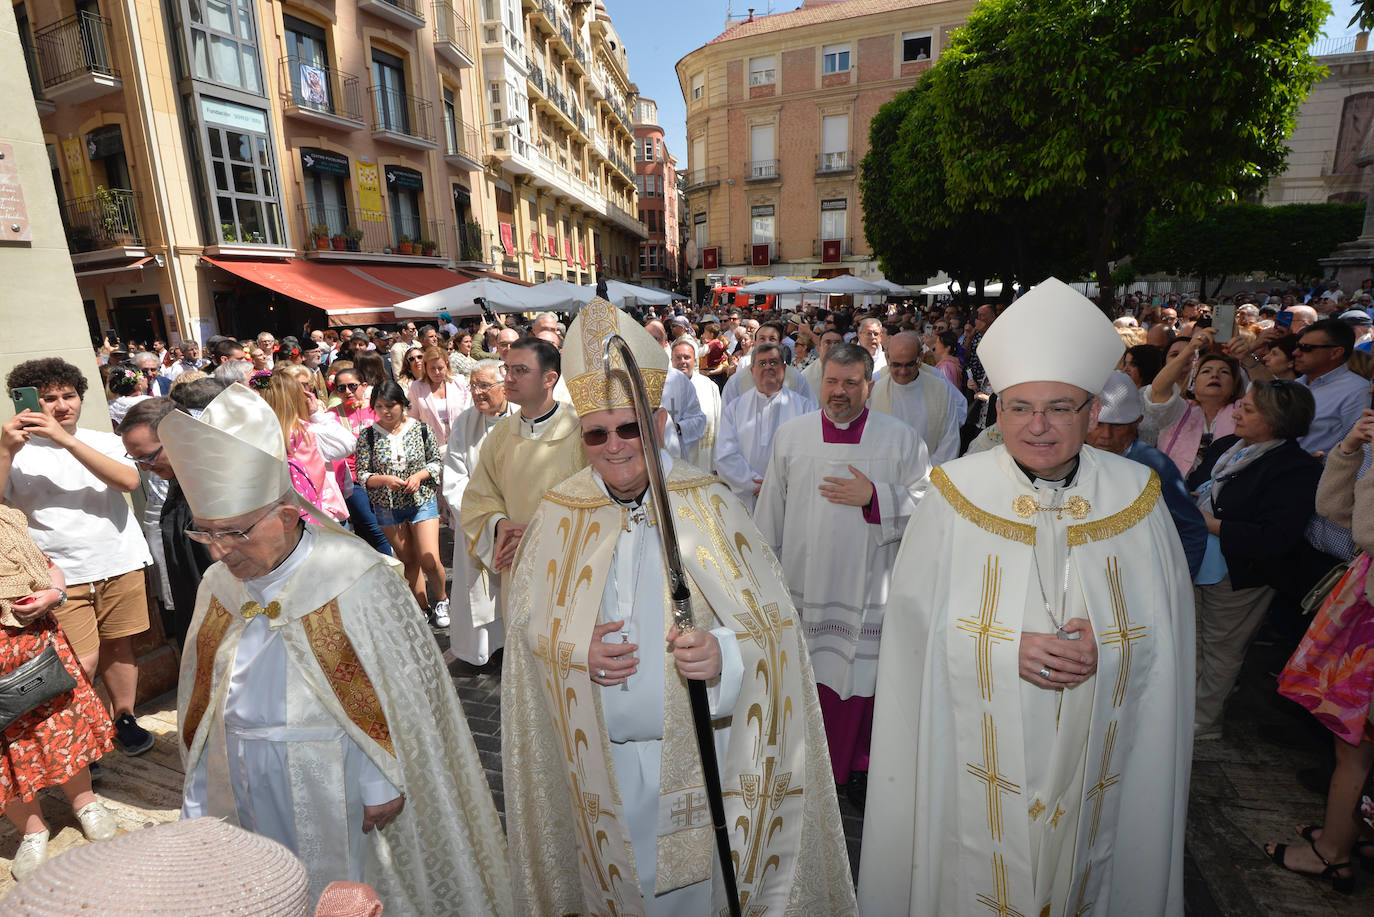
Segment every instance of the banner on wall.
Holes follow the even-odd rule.
[[[539,232],[533,230],[531,234],[532,252],[532,256],[535,261],[542,261]]]
[[[379,173],[376,163],[358,162],[356,166],[359,209],[362,221],[375,223],[384,222],[384,213],[381,199]]]
[[[504,254],[508,257],[514,257],[515,253],[514,236],[514,229],[513,224],[505,222],[499,222],[499,229],[500,239]]]
[[[89,174],[87,170],[84,146],[80,138],[69,138],[62,141],[62,146],[74,197],[86,197],[91,195],[95,192],[90,183]]]

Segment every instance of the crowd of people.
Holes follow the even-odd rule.
[[[395,914],[719,913],[726,900],[684,684],[706,681],[737,893],[749,906],[815,914],[1062,913],[1091,900],[1105,913],[1182,914],[1182,840],[1193,746],[1226,734],[1226,707],[1253,639],[1267,619],[1285,621],[1295,650],[1278,686],[1334,734],[1336,761],[1324,821],[1267,848],[1277,865],[1350,891],[1354,858],[1374,856],[1367,783],[1374,760],[1374,591],[1365,473],[1371,463],[1374,279],[1351,298],[1332,285],[1240,294],[1225,302],[1128,295],[1109,312],[1051,277],[1011,303],[890,302],[781,311],[759,306],[622,310],[599,298],[575,314],[374,327],[140,346],[102,344],[99,378],[115,435],[78,425],[94,381],[60,358],[22,362],[6,381],[38,398],[0,431],[0,543],[25,574],[0,601],[0,677],[53,646],[78,687],[15,719],[2,734],[0,806],[24,835],[12,869],[17,879],[43,867],[48,837],[35,794],[59,786],[91,841],[115,835],[113,819],[91,790],[90,766],[114,746],[138,756],[154,743],[132,712],[138,677],[130,643],[156,608],[182,655],[177,737],[187,769],[183,817],[214,816],[281,843],[303,860],[313,900],[333,881],[367,882]],[[504,834],[445,664],[501,665]],[[667,598],[662,512],[672,518],[699,626],[683,628]],[[646,415],[601,355],[612,332],[633,350],[650,402]],[[849,876],[838,799],[866,815],[858,888]],[[644,451],[650,423],[663,450],[666,507],[656,508]],[[110,711],[91,692],[100,678]]]

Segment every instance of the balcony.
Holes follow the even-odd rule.
[[[491,135],[492,152],[501,162],[503,167],[516,175],[532,175],[536,168],[536,152],[530,143],[513,128],[508,127],[504,129],[493,131]]]
[[[305,257],[317,260],[355,260],[446,263],[447,234],[443,222],[421,220],[407,227],[394,227],[386,211],[362,211],[345,208],[303,204],[298,207]]]
[[[813,239],[812,257],[821,259],[823,263],[838,263],[846,256],[853,254],[853,238],[828,239]]]
[[[445,160],[447,164],[467,171],[478,171],[483,169],[481,135],[477,127],[453,118],[445,117]]]
[[[369,89],[372,100],[372,135],[374,139],[412,148],[426,150],[437,148],[432,127],[432,106],[430,102],[410,94],[374,86]]]
[[[780,180],[779,161],[775,159],[768,160],[756,160],[748,163],[748,172],[745,178],[746,182],[772,182]]]
[[[455,235],[456,245],[454,252],[457,265],[489,270],[493,268],[489,255],[493,247],[499,247],[494,233],[483,230],[480,224],[474,220],[455,226]]]
[[[685,190],[689,192],[718,186],[720,182],[719,175],[719,167],[713,166],[708,166],[678,173],[685,179]]]
[[[370,12],[379,17],[411,31],[418,31],[426,25],[424,17],[414,0],[360,0],[357,9]]]
[[[34,37],[43,89],[47,100],[54,103],[79,104],[123,89],[120,73],[112,64],[109,39],[109,20],[96,14],[82,11],[35,32]]]
[[[558,15],[552,0],[536,0],[530,11],[529,19],[532,25],[539,27],[552,34],[557,32]]]
[[[282,101],[285,115],[329,127],[347,130],[358,130],[364,127],[358,77],[329,67],[320,67],[310,60],[288,55],[280,60]]]
[[[102,187],[93,195],[62,201],[61,213],[73,262],[79,264],[122,259],[146,255],[138,213],[138,194],[128,189],[106,189]]]
[[[572,44],[573,52],[569,62],[574,69],[583,74],[587,74],[589,66],[589,57],[587,49],[580,43],[575,42]]]
[[[855,168],[855,158],[854,151],[824,152],[816,156],[816,176],[822,176],[852,173]]]
[[[540,95],[546,94],[546,84],[542,68],[530,58],[526,58],[527,77],[529,82],[536,88]]]
[[[449,0],[436,0],[433,5],[435,40],[435,50],[443,58],[458,68],[472,68],[475,64],[475,59],[472,40],[472,33],[466,19]]]
[[[573,50],[575,43],[570,23],[567,20],[559,19],[553,36],[560,41],[561,49],[565,55],[571,58],[573,55]]]

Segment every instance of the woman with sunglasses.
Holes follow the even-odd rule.
[[[449,626],[448,601],[445,571],[439,557],[438,485],[442,464],[442,448],[429,427],[406,414],[411,403],[399,384],[389,379],[374,389],[370,404],[378,419],[358,437],[355,467],[357,483],[365,488],[377,519],[404,568],[406,579],[421,609],[428,608],[432,625],[442,628]],[[437,599],[430,609],[425,583]]]
[[[337,371],[333,378],[333,390],[340,400],[332,410],[341,425],[357,437],[366,429],[376,422],[377,416],[363,396],[365,387],[357,370],[348,366]],[[392,556],[393,550],[374,514],[369,497],[361,487],[354,486],[346,491],[345,498],[353,531],[382,553]],[[344,460],[350,480],[356,480],[356,454],[350,454]]]
[[[466,380],[470,378],[472,371],[476,368],[478,361],[472,354],[474,341],[472,333],[466,330],[460,330],[450,340],[451,350],[449,361],[452,372]]]
[[[272,408],[282,429],[292,481],[296,491],[339,523],[346,523],[349,517],[347,505],[334,466],[353,452],[357,437],[338,424],[336,416],[322,409],[314,392],[309,373],[300,365],[282,360],[259,392]],[[306,512],[301,515],[312,521]]]
[[[424,377],[424,348],[417,344],[408,348],[403,355],[400,371],[397,376],[396,381],[408,392],[412,384]]]
[[[1215,328],[1197,329],[1188,345],[1172,349],[1172,354],[1152,382],[1143,402],[1145,421],[1161,431],[1155,445],[1173,460],[1185,477],[1196,467],[1204,450],[1215,440],[1229,436],[1235,431],[1236,405],[1244,390],[1236,360],[1224,354],[1211,352]]]

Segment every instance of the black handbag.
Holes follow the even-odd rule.
[[[50,642],[41,653],[0,678],[0,732],[9,727],[14,721],[52,699],[74,690],[77,685],[76,680],[66,668],[54,645]]]

